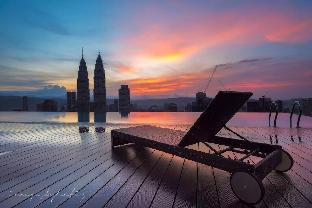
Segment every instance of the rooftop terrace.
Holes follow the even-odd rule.
[[[161,207],[244,207],[232,193],[229,182],[230,174],[220,170],[175,156],[147,148],[142,148],[132,145],[119,148],[115,151],[111,151],[110,131],[114,128],[128,127],[128,124],[107,124],[106,133],[96,133],[92,126],[89,133],[79,134],[77,124],[40,124],[0,123],[0,207]],[[280,145],[291,154],[295,162],[291,170],[283,174],[273,172],[264,179],[265,195],[264,200],[256,207],[312,207],[312,128],[293,129],[285,128],[253,127],[231,127],[236,131],[252,140]],[[168,126],[176,129],[185,130],[188,126]],[[218,134],[229,136],[227,131],[222,131]],[[236,155],[225,155],[230,158]],[[253,158],[249,161],[253,163]]]

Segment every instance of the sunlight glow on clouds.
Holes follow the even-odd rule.
[[[0,34],[0,64],[0,77],[5,77],[0,84],[0,90],[21,89],[38,89],[50,84],[62,85],[71,90],[76,89],[76,79],[80,56],[80,47],[85,46],[85,58],[88,65],[90,88],[93,88],[93,73],[96,56],[100,49],[105,65],[109,96],[116,96],[120,84],[129,84],[134,97],[147,96],[192,96],[206,85],[213,67],[217,64],[226,64],[219,68],[209,93],[213,94],[224,85],[230,89],[255,91],[256,95],[266,94],[277,97],[288,96],[311,96],[308,90],[312,86],[306,79],[311,78],[312,46],[312,2],[303,0],[297,1],[250,1],[240,0],[235,3],[228,1],[125,1],[120,2],[92,1],[85,2],[78,0],[42,2],[30,1],[25,4],[12,1],[4,2],[0,10],[0,23],[2,27]],[[18,68],[17,72],[13,72],[8,68]]]

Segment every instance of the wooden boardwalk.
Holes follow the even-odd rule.
[[[71,124],[32,124],[0,123],[0,207],[121,207],[247,207],[238,201],[232,192],[229,183],[230,174],[220,170],[175,156],[147,148],[142,148],[132,145],[120,148],[113,152],[111,151],[110,134],[111,129],[116,128],[126,127],[130,125],[107,125],[106,133],[95,133],[93,126],[89,133],[79,134],[77,125]],[[293,169],[283,175],[273,172],[263,180],[266,193],[263,201],[256,207],[312,207],[312,129],[264,128],[250,128],[232,127],[237,131],[253,140],[280,145],[291,154],[295,162]],[[175,129],[185,130],[186,126],[170,126]],[[194,148],[205,151],[205,147],[195,144]],[[223,130],[220,135],[236,137]],[[238,155],[228,154],[227,157],[237,157]],[[254,162],[257,158],[251,158],[250,163]],[[223,148],[218,145],[214,148]]]

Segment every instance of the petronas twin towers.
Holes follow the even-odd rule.
[[[98,58],[97,56],[94,72],[94,109],[95,115],[101,115],[101,113],[106,113],[106,96],[105,77],[105,73],[100,53],[99,52]],[[77,82],[77,102],[78,112],[88,112],[89,114],[90,108],[90,95],[89,84],[88,73],[86,63],[83,56],[83,50],[82,52],[82,59],[81,57],[79,68]],[[95,120],[97,119],[95,116]]]

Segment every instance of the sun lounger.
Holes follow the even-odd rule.
[[[256,204],[261,201],[264,195],[264,188],[262,182],[263,178],[273,170],[284,172],[289,170],[293,164],[293,160],[291,156],[279,146],[249,141],[245,138],[227,127],[226,124],[250,97],[252,93],[246,92],[220,91],[205,111],[200,116],[188,132],[152,126],[147,125],[113,130],[111,132],[112,147],[134,143],[138,145],[155,149],[217,168],[231,173],[230,184],[235,195],[243,202],[249,204]],[[231,132],[241,139],[236,139],[217,136],[217,133],[223,128]],[[193,148],[193,149],[187,147],[198,143],[203,143],[209,150],[209,152],[200,151]],[[259,157],[261,160],[255,164],[251,164],[246,161],[252,156]],[[222,155],[227,152],[231,152],[240,156],[240,158],[229,158]],[[225,148],[218,150],[213,146],[214,144],[225,146]]]

